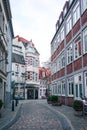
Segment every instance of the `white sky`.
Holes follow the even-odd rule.
[[[15,36],[18,35],[28,40],[32,40],[36,48],[40,54],[40,63],[45,62],[49,59],[51,55],[50,54],[51,46],[50,48],[50,43],[54,35],[56,30],[55,25],[57,21],[62,10],[66,0],[10,0],[12,16],[12,20],[13,24],[14,34]]]

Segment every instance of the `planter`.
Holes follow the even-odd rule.
[[[74,115],[77,116],[83,116],[83,111],[74,111]]]
[[[83,111],[83,101],[81,100],[74,100],[73,105],[74,110],[78,112]]]

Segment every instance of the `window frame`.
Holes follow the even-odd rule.
[[[67,48],[67,64],[68,64],[72,63],[73,59],[73,53],[72,54],[73,51],[73,47],[72,42]],[[72,50],[71,47],[70,46],[72,46]],[[71,50],[72,52],[70,52]],[[70,58],[70,62],[69,60]],[[70,48],[70,49],[69,50],[69,48]]]
[[[61,91],[63,97],[64,96],[66,95],[66,88],[65,79],[64,79],[62,80],[61,81],[61,85],[62,93]]]
[[[81,40],[81,36],[79,35],[74,41],[74,60],[79,59],[77,58],[81,57],[82,53],[82,49]],[[76,51],[76,47],[77,45],[77,49]],[[79,45],[80,42],[80,47]],[[80,53],[81,50],[81,55]],[[79,52],[79,50],[80,50],[80,51]],[[76,56],[77,56],[77,57],[76,58]]]
[[[72,27],[72,23],[71,14],[70,14],[67,19],[66,22],[66,35],[71,31]]]
[[[73,77],[71,77],[67,79],[68,92],[68,96],[71,97],[75,96],[74,95],[74,81]],[[72,85],[73,83],[73,87]],[[70,85],[70,86],[69,87],[69,85]]]
[[[87,38],[87,27],[83,32],[83,50],[84,54],[87,53],[87,44],[85,42],[85,35],[86,37]],[[85,33],[86,33],[86,34],[85,34]]]
[[[82,14],[87,8],[87,0],[81,0],[82,10]]]
[[[75,5],[73,9],[73,27],[79,19],[80,17],[80,5],[79,0]]]

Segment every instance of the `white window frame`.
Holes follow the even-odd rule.
[[[73,10],[73,25],[75,25],[75,24],[78,20],[80,17],[80,7],[79,0],[74,7]]]
[[[73,50],[72,43],[68,46],[67,51],[67,64],[70,64],[73,60],[73,53],[72,55]]]
[[[87,40],[87,27],[83,32],[83,52],[86,53],[87,53],[87,42],[85,42],[85,37]]]
[[[69,0],[69,5],[72,5],[70,4],[74,1],[73,0]]]
[[[61,82],[62,95],[63,96],[67,95],[66,94],[66,89],[65,80],[64,78]]]
[[[68,96],[73,97],[74,95],[74,81],[73,77],[71,77],[67,79],[68,92]]]
[[[64,26],[63,26],[60,32],[60,35],[61,43],[64,39]]]
[[[81,95],[83,95],[83,84],[82,73],[78,73],[80,74],[76,74],[74,77],[74,89],[75,99],[81,99]]]
[[[65,57],[64,52],[62,52],[61,57],[61,68],[64,68],[65,66]]]
[[[85,86],[85,97],[87,97],[87,70],[84,74]]]
[[[61,81],[58,81],[58,95],[61,95],[62,92],[61,87]]]
[[[71,18],[71,14],[70,14],[67,19],[66,22],[66,35],[69,33],[72,28],[72,23]]]
[[[79,35],[74,41],[74,59],[76,59],[80,57],[82,53],[81,38]],[[80,43],[80,47],[79,45]],[[81,52],[80,53],[80,51],[81,51]]]
[[[63,16],[65,16],[67,12],[67,8],[65,7],[63,12]]]
[[[82,14],[87,8],[87,0],[81,0],[82,10]]]

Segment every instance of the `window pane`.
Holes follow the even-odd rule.
[[[75,24],[80,17],[80,9],[79,2],[77,2],[76,5],[73,10],[73,26]]]
[[[84,38],[85,42],[85,53],[87,50],[87,34]]]
[[[75,85],[76,89],[76,97],[78,97],[78,85],[77,84]]]

